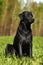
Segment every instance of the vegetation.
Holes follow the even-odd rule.
[[[35,1],[35,3],[32,3],[31,6],[31,10],[33,13],[35,20],[34,24],[33,25],[33,34],[37,36],[43,36],[43,28],[42,30],[43,22],[43,3],[39,3],[38,5]]]
[[[35,21],[33,25],[32,24],[33,35],[39,36],[43,36],[43,3],[39,3],[33,2],[31,4],[31,0],[27,0],[26,4],[25,2],[24,4],[24,0],[0,0],[0,35],[14,35],[19,24],[19,18],[18,14],[25,10],[32,11],[33,15],[34,15]]]
[[[26,4],[24,1],[25,0],[0,0],[0,65],[43,65],[43,36],[42,38],[43,34],[43,3],[39,2],[41,3],[31,2],[31,0],[26,0]],[[19,22],[20,20],[18,15],[20,15],[18,14],[22,12],[26,10],[27,12],[27,10],[32,12],[35,20],[32,26],[32,31],[34,36],[38,36],[37,37],[33,37],[33,58],[32,59],[28,57],[19,58],[14,55],[8,56],[6,58],[5,52],[5,48],[8,43],[14,44],[13,43],[13,39],[14,37],[8,35],[15,35],[17,28],[19,24]],[[38,37],[39,36],[41,37]]]
[[[0,40],[0,65],[43,65],[43,37],[33,37],[33,58],[31,59],[28,57],[19,58],[14,55],[10,56],[7,56],[6,58],[5,52],[5,48],[8,43],[9,43],[13,44],[13,38],[15,37],[9,36],[4,36],[2,37],[1,35]]]

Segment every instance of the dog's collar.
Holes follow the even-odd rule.
[[[31,37],[31,35],[30,35],[32,32],[29,33],[29,36],[27,32],[27,34],[23,33],[22,35],[22,32],[18,31],[19,34],[22,39],[25,40]]]
[[[27,36],[28,34],[32,32],[33,31],[25,31],[21,28],[19,26],[19,33]]]

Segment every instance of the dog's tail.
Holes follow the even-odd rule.
[[[12,44],[7,44],[7,45],[5,49],[5,54],[8,55],[16,53],[15,52],[15,50]]]

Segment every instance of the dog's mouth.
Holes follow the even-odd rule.
[[[32,24],[34,22],[34,18],[32,19],[27,19],[27,23]]]

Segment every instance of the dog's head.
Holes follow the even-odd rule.
[[[26,21],[30,23],[30,24],[34,22],[34,19],[32,13],[27,11],[22,12],[24,13],[19,14],[20,19],[23,20],[28,20]]]

